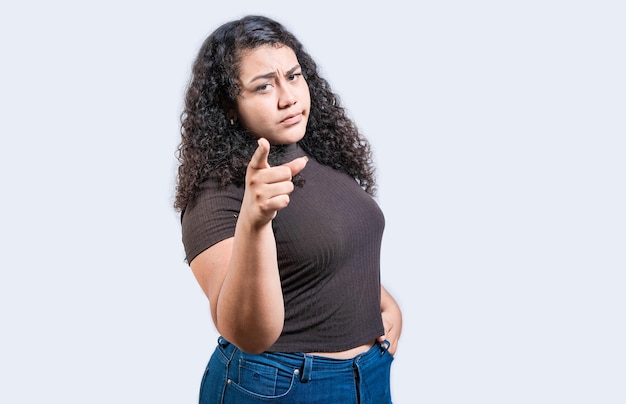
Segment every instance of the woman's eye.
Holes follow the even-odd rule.
[[[265,84],[258,86],[256,89],[256,91],[266,91],[269,87],[271,85],[267,84]]]
[[[302,73],[295,73],[293,74],[292,74],[288,77],[290,81],[294,81],[295,80],[299,77],[302,76]]]

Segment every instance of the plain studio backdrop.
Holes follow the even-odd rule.
[[[56,1],[6,2],[0,7],[1,74],[0,78],[1,154],[0,403],[195,403],[203,370],[217,340],[207,301],[184,261],[178,214],[172,209],[180,115],[192,62],[203,40],[218,25],[246,14],[265,14],[282,22],[300,38],[373,146],[378,169],[379,201],[386,215],[382,265],[382,280],[404,309],[404,331],[391,374],[394,403],[521,403],[626,403],[625,247],[626,57],[625,7],[621,1],[562,1],[313,2],[115,1],[103,2]]]

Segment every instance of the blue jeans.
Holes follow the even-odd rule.
[[[207,365],[200,388],[200,404],[294,403],[303,404],[390,404],[390,369],[393,357],[387,350],[388,342],[375,344],[371,349],[351,359],[336,359],[300,353],[265,352],[260,354],[245,353],[221,337],[216,348]]]

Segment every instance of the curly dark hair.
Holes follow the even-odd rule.
[[[263,16],[247,16],[241,19],[229,22],[219,27],[204,41],[193,64],[191,79],[186,91],[184,111],[181,115],[181,131],[182,139],[177,150],[177,158],[179,162],[174,208],[182,212],[196,195],[200,185],[209,175],[217,177],[221,185],[244,183],[247,165],[258,144],[247,130],[238,123],[231,125],[229,111],[234,110],[240,89],[237,83],[242,52],[265,45],[287,46],[294,51],[310,91],[311,105],[306,134],[298,143],[307,153],[322,164],[332,167],[353,177],[367,193],[374,196],[376,191],[371,147],[341,105],[339,97],[332,91],[328,82],[318,74],[317,65],[298,40],[278,22]],[[282,146],[271,146],[278,149]]]

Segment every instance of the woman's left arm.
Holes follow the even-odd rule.
[[[381,284],[381,312],[385,333],[385,334],[377,339],[381,342],[385,340],[389,341],[390,345],[388,349],[391,354],[394,355],[397,349],[398,343],[402,329],[402,314],[398,304],[385,288]]]

